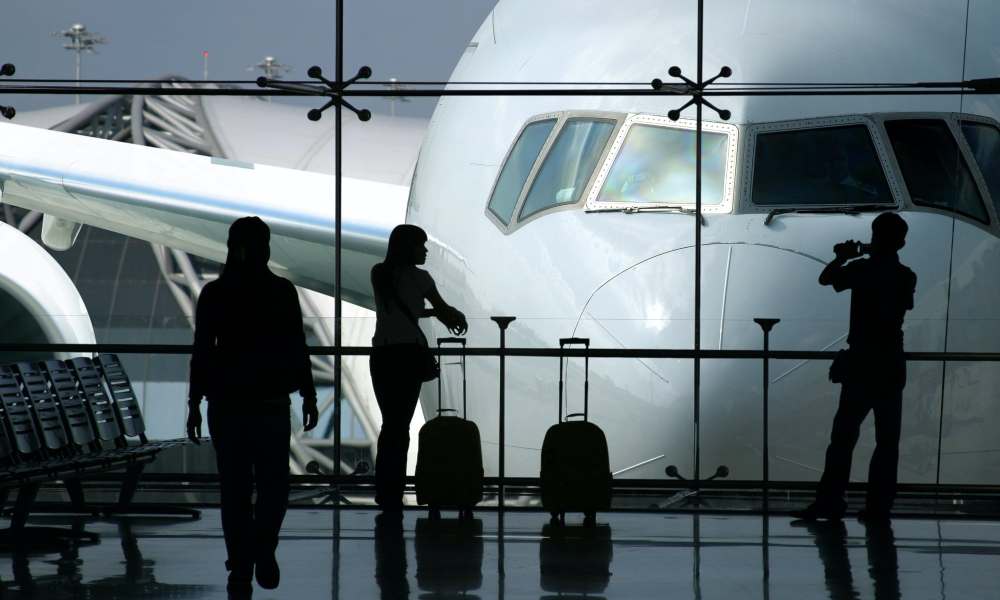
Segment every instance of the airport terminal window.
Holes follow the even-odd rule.
[[[757,206],[890,204],[894,202],[887,180],[867,126],[860,124],[855,125],[763,133],[757,134],[755,150],[752,201]]]
[[[915,204],[951,210],[983,222],[988,222],[987,212],[973,177],[945,121],[936,119],[886,121],[885,126],[910,196]]]
[[[636,124],[631,127],[596,199],[598,202],[649,203],[672,205],[694,204],[695,200],[695,132],[691,130],[642,124]],[[702,200],[704,205],[719,205],[724,199],[728,135],[704,131],[702,145]]]
[[[582,192],[602,155],[603,150],[615,127],[615,121],[575,118],[567,121],[544,161],[532,184],[520,213],[519,220],[550,207],[578,202]]]
[[[971,122],[962,122],[962,129],[968,143],[979,166],[997,212],[1000,215],[1000,129],[994,126],[983,123]]]
[[[490,211],[505,224],[509,224],[522,189],[539,154],[556,122],[554,118],[531,123],[525,127],[510,153],[500,173],[488,206]]]

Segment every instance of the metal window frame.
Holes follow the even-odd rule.
[[[551,139],[551,145],[545,149],[545,153],[542,160],[538,163],[523,191],[517,210],[517,224],[527,223],[544,214],[555,210],[578,206],[585,203],[589,196],[600,169],[594,168],[588,176],[578,198],[573,202],[554,204],[538,209],[523,216],[524,205],[536,182],[537,176],[550,156],[552,149],[561,136],[567,124],[571,121],[603,122],[613,124],[612,129],[602,147],[599,155],[595,163],[595,167],[603,164],[606,160],[611,147],[622,126],[623,120],[622,113],[574,112],[564,114],[559,124],[559,130],[557,135]]]
[[[980,188],[980,193],[987,205],[987,212],[991,214],[992,231],[1000,230],[1000,197],[994,198],[973,150],[962,130],[963,122],[991,127],[1000,134],[1000,121],[988,117],[966,113],[953,113],[955,132],[961,150],[967,153],[968,157],[967,161],[975,179]]]
[[[532,181],[542,158],[547,152],[556,134],[561,127],[560,119],[562,114],[558,112],[550,112],[533,116],[525,122],[514,137],[495,175],[493,184],[487,197],[484,211],[488,219],[504,233],[508,233],[517,221],[518,210],[522,202],[528,182]],[[533,124],[554,119],[554,124],[542,146],[539,150],[517,197],[509,221],[505,223],[491,208],[492,200],[501,175],[519,141],[527,128]]]
[[[602,187],[622,148],[633,125],[647,125],[680,130],[695,131],[697,127],[696,119],[681,119],[673,121],[664,116],[641,113],[629,113],[622,124],[609,149],[602,165],[596,172],[585,201],[585,210],[589,211],[613,209],[626,209],[631,207],[646,208],[654,208],[658,206],[681,206],[685,208],[695,208],[695,202],[678,204],[631,202],[598,202],[597,198]],[[740,131],[737,125],[703,120],[702,128],[703,132],[720,133],[727,135],[728,141],[722,202],[718,204],[702,204],[702,214],[723,214],[732,212],[735,198],[736,178],[736,169],[740,139]]]
[[[627,117],[625,113],[609,111],[589,110],[570,110],[545,113],[531,117],[519,131],[506,155],[502,165],[506,165],[514,146],[522,133],[530,124],[555,117],[557,121],[546,142],[542,147],[527,177],[516,202],[510,223],[505,225],[490,209],[488,199],[485,211],[488,217],[505,235],[512,234],[523,226],[539,218],[557,211],[576,209],[586,204],[599,172],[597,168],[588,178],[577,202],[552,205],[521,218],[521,212],[524,202],[534,183],[537,175],[562,131],[566,122],[571,120],[588,119],[615,122],[614,127],[598,158],[597,164],[602,166],[613,146],[612,140],[616,140]],[[503,167],[501,166],[496,175],[489,198],[491,199]]]
[[[882,167],[884,176],[893,199],[893,203],[871,203],[871,206],[893,209],[904,208],[904,198],[908,199],[903,182],[883,129],[871,115],[857,114],[832,117],[815,118],[754,124],[747,126],[744,144],[744,155],[739,212],[744,213],[766,213],[777,208],[841,208],[842,204],[809,203],[783,204],[758,204],[753,201],[753,187],[755,172],[757,139],[758,135],[779,132],[826,129],[862,125],[866,127],[877,157]]]
[[[985,182],[981,176],[976,161],[962,135],[956,112],[893,112],[891,113],[878,113],[871,115],[884,139],[893,171],[899,182],[900,192],[908,210],[934,213],[961,220],[982,229],[992,232],[997,229],[997,218],[993,211],[989,195],[985,193]],[[915,202],[910,194],[890,140],[889,135],[885,127],[886,121],[925,120],[943,122],[949,130],[963,160],[977,187],[987,218],[985,222],[972,215],[950,208],[944,208]]]

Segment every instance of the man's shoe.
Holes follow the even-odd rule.
[[[280,580],[280,570],[274,554],[270,554],[257,560],[255,567],[255,574],[258,585],[265,589],[274,589],[278,587]]]
[[[245,563],[241,561],[226,560],[226,570],[229,571],[229,581],[226,585],[226,590],[229,594],[229,598],[249,598],[253,592],[253,563]]]
[[[815,502],[804,509],[792,512],[792,517],[797,520],[810,521],[815,521],[819,519],[836,520],[842,519],[846,511],[845,507],[841,506],[832,506]]]

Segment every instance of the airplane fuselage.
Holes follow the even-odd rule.
[[[411,189],[407,221],[424,227],[431,237],[429,267],[445,297],[470,316],[470,345],[495,345],[500,336],[488,316],[507,313],[519,317],[507,334],[511,346],[554,347],[561,336],[587,336],[597,348],[689,348],[693,347],[695,217],[680,212],[607,212],[606,186],[627,143],[625,128],[635,123],[684,128],[663,118],[683,97],[545,97],[443,98],[432,120]],[[996,126],[996,100],[985,96],[723,98],[716,103],[733,110],[733,127],[706,113],[709,127],[728,136],[729,151],[716,191],[722,199],[706,205],[702,236],[701,348],[760,349],[763,336],[753,317],[782,318],[771,338],[772,349],[834,350],[846,345],[849,295],[818,285],[817,277],[838,241],[869,239],[873,211],[850,214],[770,213],[775,207],[830,208],[829,201],[812,201],[778,189],[765,205],[754,189],[757,144],[768,134],[852,127],[871,144],[872,161],[885,173],[879,209],[899,210],[911,228],[900,259],[918,274],[916,301],[903,326],[907,351],[998,351],[1000,283],[993,263],[1000,249],[998,217],[981,174],[971,169],[983,211],[974,216],[916,199],[893,145],[903,143],[885,122],[927,122],[950,134],[966,162],[974,163],[961,129],[966,121]],[[674,63],[693,74],[693,23],[639,1],[640,7],[602,9],[600,20],[585,11],[515,2],[506,4],[486,21],[452,76],[452,81],[649,81]],[[723,64],[732,66],[738,81],[809,81],[814,67],[829,64],[831,46],[839,52],[830,70],[854,81],[939,80],[962,79],[962,21],[948,9],[888,25],[891,10],[875,8],[865,24],[831,9],[819,31],[816,14],[786,14],[780,34],[765,41],[754,33],[755,13],[747,3],[747,21],[722,17],[707,22],[706,75],[715,74]],[[694,448],[693,365],[691,360],[594,359],[591,363],[591,418],[607,432],[613,468],[623,477],[661,477],[667,463],[692,474]],[[1000,415],[991,398],[1000,374],[991,364],[912,363],[908,367],[900,480],[931,483],[937,478],[939,424],[943,427],[940,473],[942,482],[986,482],[997,474],[994,427]],[[556,150],[558,133],[573,119],[607,120],[613,129],[577,199],[516,219],[532,193],[521,192],[509,223],[489,210],[499,174],[526,125],[550,119],[556,122],[525,185],[541,178],[541,163]],[[771,364],[770,475],[774,479],[811,480],[818,476],[840,387],[827,382],[828,361],[776,361]],[[751,360],[706,360],[701,363],[700,449],[702,474],[724,463],[736,480],[761,477],[761,364]],[[556,360],[524,358],[507,360],[507,473],[536,474],[541,437],[557,417]],[[497,359],[470,360],[469,410],[480,425],[495,470],[497,407]],[[942,44],[878,61],[870,58],[882,45],[926,29],[948,33]],[[574,363],[568,401],[579,403],[580,370]],[[837,175],[847,193],[876,193]],[[549,10],[563,24],[556,33],[545,29]],[[446,391],[445,403],[457,403],[458,387]],[[864,478],[866,460],[858,459],[854,475]],[[870,449],[874,442],[869,429],[861,445]],[[443,334],[436,323],[430,336]]]

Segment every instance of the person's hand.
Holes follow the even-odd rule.
[[[450,306],[445,312],[441,319],[442,323],[447,327],[449,331],[455,335],[462,335],[466,333],[468,329],[468,324],[465,315],[460,311]]]
[[[200,408],[200,404],[196,402],[190,402],[188,406],[187,431],[188,439],[197,445],[200,445],[200,438],[202,435],[202,418]]]
[[[849,240],[844,242],[834,245],[834,249],[837,259],[844,261],[852,259],[862,255],[859,250],[860,244],[854,240]]]
[[[309,431],[315,428],[318,422],[319,414],[318,415],[317,399],[314,397],[305,397],[303,400],[302,410],[303,420],[303,431]]]

